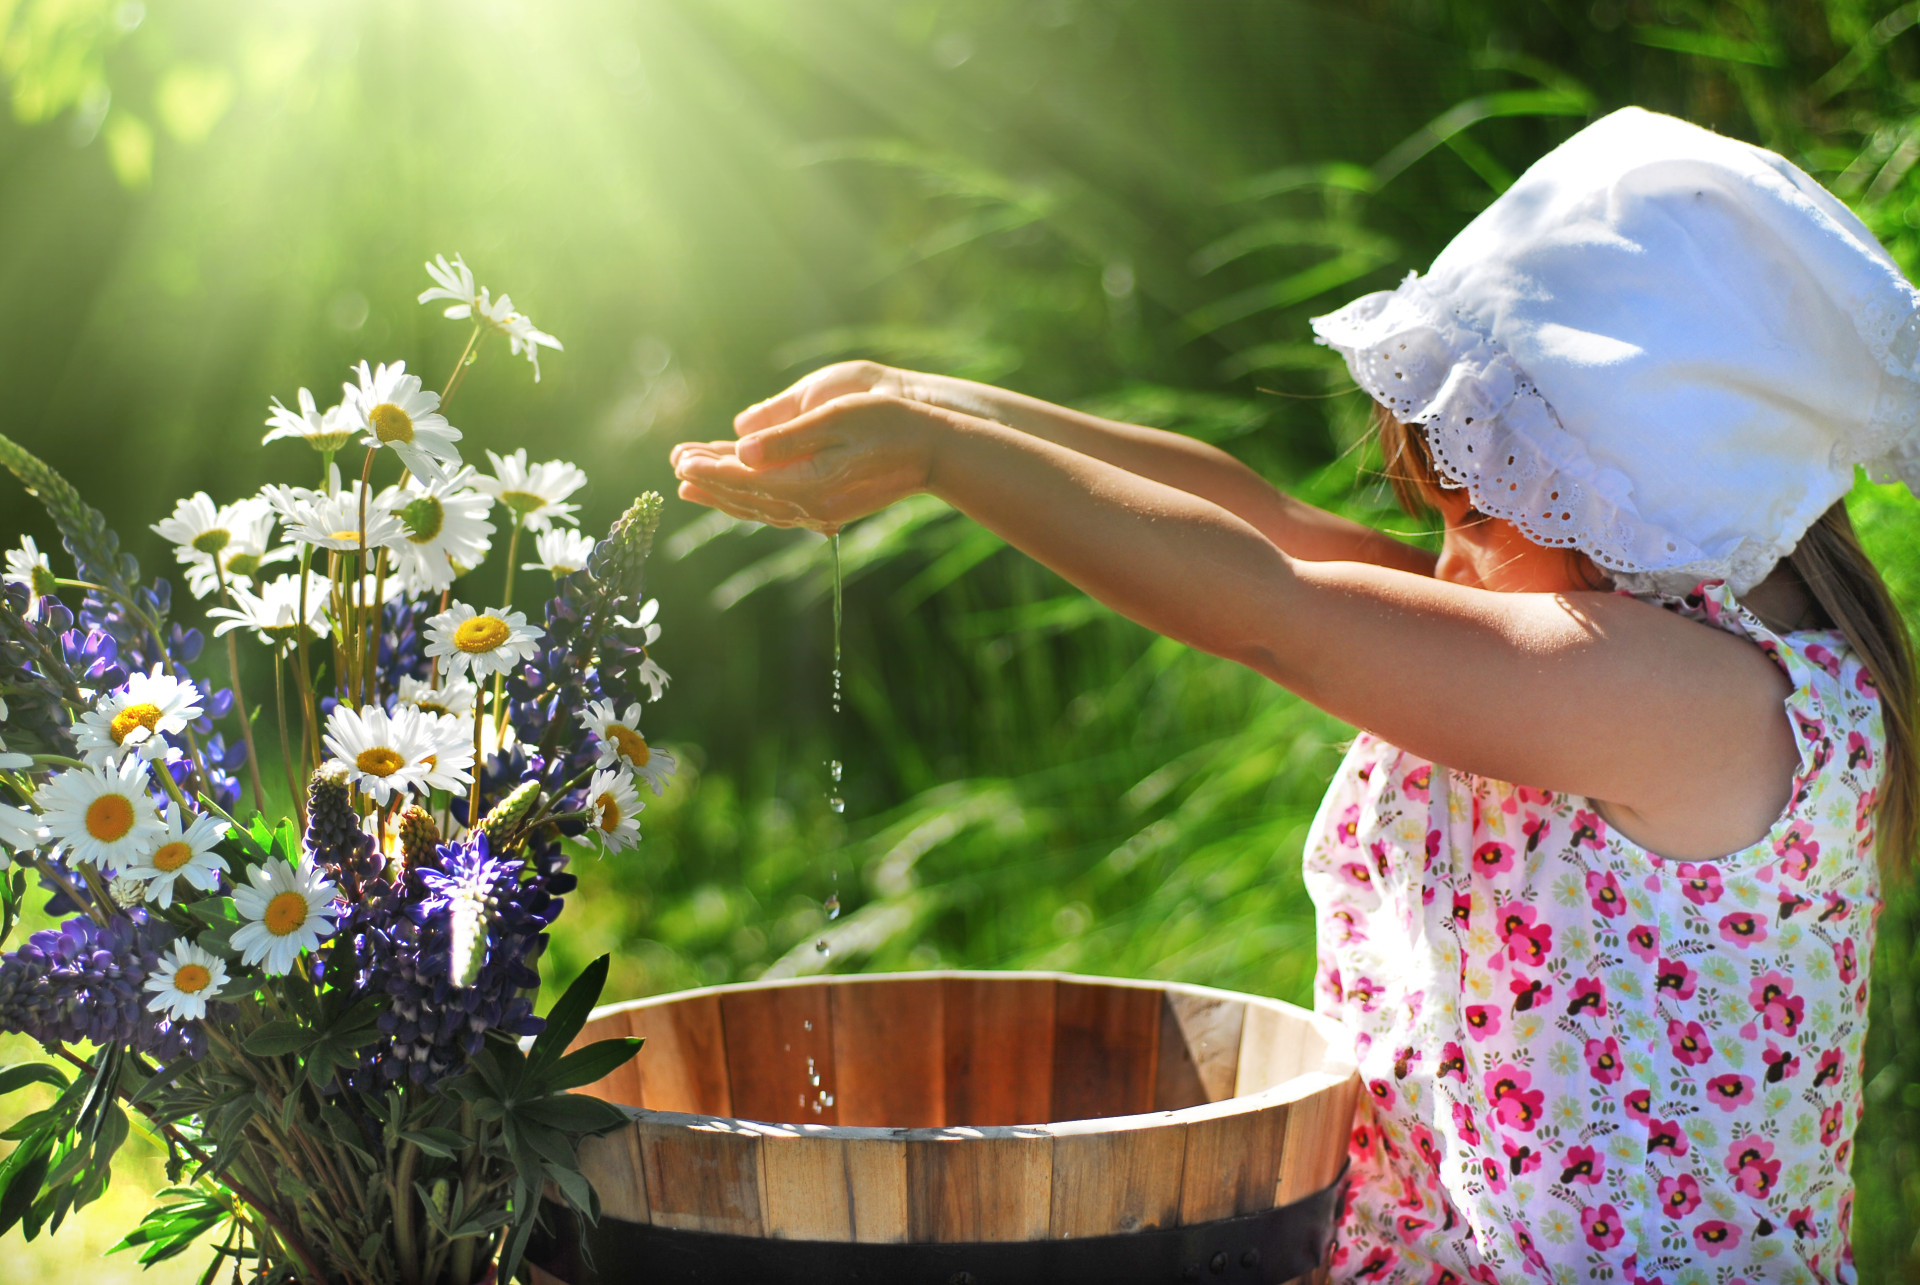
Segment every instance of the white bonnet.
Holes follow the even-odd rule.
[[[1403,422],[1422,424],[1443,480],[1467,488],[1477,510],[1513,521],[1536,543],[1581,549],[1631,590],[1687,591],[1702,579],[1726,579],[1737,595],[1759,583],[1823,512],[1851,489],[1855,464],[1920,490],[1920,297],[1864,225],[1812,179],[1777,154],[1632,107],[1604,117],[1541,159],[1455,238],[1428,271],[1312,321],[1319,339],[1344,354],[1355,381]]]

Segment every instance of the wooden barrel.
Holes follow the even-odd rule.
[[[568,1217],[529,1254],[538,1285],[695,1280],[928,1282],[964,1285],[1020,1280],[1279,1282],[1320,1278],[1361,1081],[1341,1027],[1281,1001],[1199,987],[1039,973],[926,973],[832,977],[708,988],[600,1008],[579,1042],[635,1034],[647,1042],[636,1060],[584,1091],[628,1109],[630,1128],[583,1144],[581,1160],[603,1203],[601,1224],[582,1230]]]

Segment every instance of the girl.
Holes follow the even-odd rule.
[[[1592,125],[1530,169],[1418,276],[1313,323],[1374,400],[1387,472],[1407,508],[1437,510],[1446,534],[1438,557],[1287,498],[1222,453],[1175,435],[1100,420],[993,388],[859,363],[828,367],[736,419],[737,440],[677,447],[681,496],[759,521],[831,529],[917,491],[938,495],[1118,610],[1160,632],[1249,666],[1362,730],[1329,791],[1305,855],[1320,928],[1317,1006],[1352,1030],[1369,1093],[1351,1140],[1353,1185],[1334,1253],[1338,1281],[1850,1282],[1848,1154],[1860,1107],[1866,988],[1879,895],[1874,851],[1896,866],[1914,835],[1913,671],[1901,620],[1850,530],[1843,502],[1858,464],[1920,482],[1920,298],[1857,219],[1782,157],[1631,108]]]

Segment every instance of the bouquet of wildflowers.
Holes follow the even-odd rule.
[[[37,887],[56,923],[0,958],[0,1028],[39,1039],[53,1059],[0,1069],[0,1094],[45,1083],[56,1099],[3,1131],[16,1145],[0,1166],[0,1230],[49,1231],[106,1188],[112,1155],[134,1127],[162,1141],[172,1185],[121,1245],[154,1262],[201,1242],[213,1251],[205,1280],[460,1284],[512,1274],[548,1194],[592,1218],[598,1205],[575,1160],[578,1139],[622,1123],[612,1107],[566,1093],[632,1058],[637,1041],[612,1040],[567,1053],[606,977],[603,957],[540,1019],[533,1010],[545,937],[576,880],[565,868],[578,843],[616,852],[637,843],[641,785],[659,794],[674,762],[640,734],[641,695],[657,700],[668,680],[647,652],[660,630],[641,583],[662,500],[641,496],[598,542],[575,530],[577,467],[490,454],[491,475],[463,462],[446,407],[490,336],[533,361],[558,342],[482,287],[459,257],[427,265],[434,285],[420,296],[471,327],[465,351],[438,395],[400,363],[358,367],[339,404],[323,411],[305,388],[292,408],[273,402],[266,439],[306,442],[314,487],[273,485],[228,505],[196,493],[153,529],[170,541],[217,644],[176,615],[168,581],[146,581],[103,520],[58,474],[2,436],[0,459],[50,511],[74,566],[67,577],[28,538],[8,554],[0,620],[0,943]],[[460,598],[506,527],[500,606]],[[549,575],[554,592],[535,619],[512,605],[515,569]],[[272,692],[241,692],[241,643],[271,653]],[[288,801],[270,805],[259,743],[274,736]]]

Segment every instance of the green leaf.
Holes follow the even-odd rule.
[[[592,1134],[616,1128],[625,1123],[627,1118],[619,1109],[606,1102],[588,1096],[562,1093],[518,1103],[512,1109],[516,1117],[571,1134]]]
[[[50,1166],[53,1138],[50,1133],[40,1133],[20,1145],[0,1166],[0,1235],[11,1229],[26,1213],[40,1191],[43,1180]]]
[[[604,987],[610,964],[610,955],[602,954],[581,973],[548,1013],[545,1028],[535,1041],[529,1057],[529,1069],[536,1075],[559,1060],[586,1022]]]
[[[13,1065],[0,1070],[0,1095],[5,1095],[29,1084],[36,1083],[48,1084],[64,1089],[68,1084],[66,1077],[50,1064],[31,1062]]]
[[[596,1082],[633,1058],[642,1046],[643,1040],[636,1037],[621,1037],[597,1042],[565,1055],[547,1072],[539,1078],[538,1087],[545,1092],[557,1092]]]
[[[295,1021],[284,1019],[278,1019],[268,1022],[248,1035],[243,1042],[243,1049],[250,1054],[264,1057],[298,1053],[311,1045],[316,1037],[314,1033]]]
[[[588,1215],[590,1221],[598,1222],[598,1202],[592,1186],[577,1169],[548,1163],[544,1169],[573,1207]]]
[[[427,1128],[403,1131],[398,1135],[401,1139],[410,1143],[426,1154],[443,1159],[452,1159],[469,1147],[471,1140],[455,1130],[442,1128]]]

